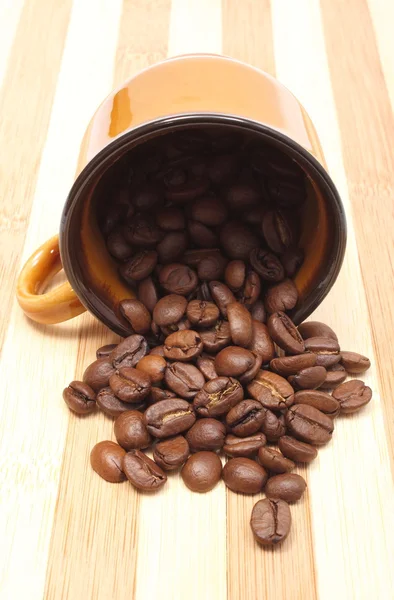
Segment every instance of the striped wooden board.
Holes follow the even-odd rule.
[[[139,0],[0,0],[0,248],[1,363],[0,542],[0,599],[147,600],[158,597],[164,600],[345,600],[391,600],[394,596],[393,466],[394,462],[394,280],[393,271],[394,209],[394,46],[393,41],[394,3],[385,0]],[[293,508],[294,526],[290,538],[275,551],[264,551],[254,543],[247,522],[255,499],[228,493],[223,484],[207,495],[189,494],[177,476],[171,476],[169,485],[157,495],[139,495],[128,485],[109,485],[91,472],[88,458],[91,447],[99,440],[113,438],[111,420],[99,414],[82,419],[70,415],[60,396],[65,383],[80,376],[99,345],[114,341],[115,337],[88,314],[59,326],[39,326],[27,321],[14,301],[14,286],[20,265],[38,245],[57,230],[64,199],[72,183],[82,134],[98,103],[114,86],[144,67],[168,56],[191,52],[219,52],[244,60],[278,77],[301,100],[316,125],[332,175],[345,203],[349,226],[348,249],[342,272],[332,292],[315,314],[339,331],[342,348],[362,351],[374,361],[366,380],[374,392],[373,402],[358,415],[337,421],[335,438],[305,474],[309,493]]]

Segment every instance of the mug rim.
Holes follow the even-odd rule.
[[[91,297],[96,295],[85,286],[82,278],[77,277],[75,265],[71,264],[69,249],[70,245],[70,218],[80,199],[95,177],[104,172],[118,158],[131,147],[152,138],[152,134],[156,135],[187,126],[225,125],[260,134],[262,140],[268,141],[274,146],[288,153],[313,174],[313,178],[335,210],[336,226],[334,230],[336,235],[331,244],[337,249],[334,255],[330,254],[324,280],[315,288],[313,296],[309,295],[300,305],[289,311],[289,315],[296,324],[300,323],[316,309],[331,289],[340,271],[345,254],[347,229],[345,211],[338,191],[332,179],[322,164],[305,148],[281,131],[271,126],[242,116],[211,112],[197,113],[193,112],[161,117],[139,125],[118,136],[94,156],[78,175],[67,197],[60,223],[59,245],[62,263],[68,280],[81,302],[91,313],[113,331],[122,336],[130,335],[129,331],[117,318],[114,311],[105,310],[101,311]]]

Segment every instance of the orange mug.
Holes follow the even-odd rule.
[[[290,156],[305,171],[308,190],[302,221],[301,244],[306,257],[294,280],[299,293],[299,302],[290,314],[298,324],[318,306],[333,284],[340,270],[346,246],[346,221],[340,197],[324,166],[324,159],[316,132],[306,112],[291,92],[271,76],[253,67],[230,58],[213,55],[192,55],[172,58],[143,70],[107,97],[96,112],[84,137],[78,165],[78,176],[68,196],[61,221],[59,236],[54,236],[36,251],[25,264],[18,279],[17,300],[28,317],[40,323],[57,323],[72,318],[87,309],[119,335],[129,335],[129,330],[118,313],[117,306],[121,300],[133,296],[118,274],[115,261],[108,252],[98,226],[97,211],[97,190],[104,175],[131,149],[153,138],[180,129],[211,127],[241,131]],[[53,277],[63,267],[69,281],[45,293],[45,288]]]

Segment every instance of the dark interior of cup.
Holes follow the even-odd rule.
[[[124,336],[130,334],[130,328],[119,312],[118,305],[121,300],[135,296],[137,286],[120,275],[121,262],[108,252],[107,241],[111,225],[105,222],[108,212],[116,204],[130,202],[130,196],[140,180],[162,182],[165,177],[163,163],[181,167],[191,156],[194,161],[195,178],[209,181],[209,192],[223,199],[232,181],[251,181],[261,191],[258,204],[246,196],[243,201],[228,205],[229,218],[250,228],[252,235],[259,237],[262,248],[266,245],[260,217],[270,210],[279,209],[292,224],[292,248],[303,254],[302,263],[293,278],[299,293],[298,303],[289,313],[296,323],[300,323],[318,306],[333,284],[341,267],[346,243],[346,223],[341,201],[334,185],[324,168],[304,149],[282,134],[259,124],[232,117],[195,115],[162,120],[136,129],[116,140],[93,159],[80,175],[72,188],[62,217],[60,240],[62,260],[68,279],[84,305],[115,332]],[[156,212],[160,207],[156,205],[146,211],[149,219],[154,221]],[[127,226],[127,213],[122,213],[122,221],[116,223],[117,228]],[[301,199],[295,190],[301,179],[304,192]],[[193,147],[187,146],[185,139],[193,140]],[[204,138],[209,140],[208,147],[201,143]]]

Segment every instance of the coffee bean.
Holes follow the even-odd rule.
[[[284,541],[290,532],[291,522],[291,514],[288,504],[282,500],[273,500],[266,498],[257,502],[253,508],[250,523],[253,534],[257,542],[263,545],[275,545]]]
[[[321,386],[324,382],[327,376],[327,372],[325,368],[320,366],[314,366],[312,367],[308,367],[299,371],[296,375],[289,376],[288,380],[291,385],[296,389],[315,389]]]
[[[139,300],[143,303],[150,313],[152,313],[157,302],[159,298],[156,286],[153,281],[151,277],[147,277],[139,282],[138,287],[137,295]]]
[[[284,435],[278,441],[278,445],[283,455],[297,463],[308,463],[313,461],[317,456],[317,449],[313,446],[304,442],[302,442],[290,436]]]
[[[209,353],[216,353],[230,344],[231,340],[230,327],[228,322],[219,320],[215,326],[209,329],[200,331],[199,334],[203,343],[204,350]]]
[[[185,314],[187,306],[187,301],[184,296],[176,294],[169,294],[158,300],[153,310],[153,318],[156,324],[160,326],[159,327],[172,325],[178,322]]]
[[[215,417],[224,415],[234,406],[243,399],[243,389],[239,381],[230,377],[220,377],[205,383],[201,391],[195,397],[193,403],[195,411],[202,416],[209,417]]]
[[[96,351],[96,358],[98,359],[103,358],[107,358],[111,353],[117,345],[118,344],[109,344],[101,347]]]
[[[186,434],[186,438],[189,444],[191,451],[194,452],[205,450],[217,451],[223,447],[226,434],[226,427],[221,421],[211,418],[202,418],[197,421]]]
[[[277,254],[281,254],[293,244],[294,240],[294,232],[288,215],[282,210],[271,210],[266,212],[262,221],[262,232],[266,242],[270,249]]]
[[[265,417],[265,412],[262,406],[259,402],[252,400],[242,400],[229,411],[226,416],[226,423],[228,431],[240,437],[250,436],[258,431],[262,425]]]
[[[270,471],[277,473],[286,473],[293,470],[295,466],[294,462],[285,457],[277,450],[273,448],[264,446],[260,448],[258,452],[258,456],[259,460],[263,467],[264,467]]]
[[[134,368],[128,367],[121,367],[110,377],[109,382],[111,389],[120,400],[131,403],[139,402],[145,398],[149,394],[151,387],[151,380],[147,374]]]
[[[186,251],[183,257],[183,263],[191,267],[197,267],[200,263],[200,262],[206,258],[212,258],[216,256],[223,256],[218,248],[206,248],[202,249],[190,249]]]
[[[265,487],[264,491],[267,497],[271,499],[277,499],[282,500],[288,503],[292,503],[298,501],[302,496],[307,486],[305,480],[299,474],[293,474],[287,473],[274,476],[269,479]]]
[[[304,340],[314,337],[323,337],[331,339],[337,342],[338,340],[337,336],[333,330],[327,325],[323,323],[316,321],[308,321],[310,322],[305,322],[298,326],[299,333],[300,333]]]
[[[248,494],[255,494],[260,492],[266,483],[268,476],[264,468],[253,460],[248,458],[241,457],[239,458],[233,458],[228,461],[223,468],[222,477],[226,486],[234,492]]]
[[[134,367],[148,351],[148,346],[144,337],[140,335],[133,335],[124,339],[112,352],[109,357],[110,360],[115,368],[128,367]]]
[[[197,357],[197,366],[207,381],[214,379],[218,377],[214,364],[214,357],[206,354]]]
[[[354,374],[360,374],[364,372],[369,369],[371,365],[370,360],[366,357],[358,353],[345,351],[341,351],[341,365],[345,368],[347,372]]]
[[[255,304],[260,296],[261,292],[261,281],[259,275],[254,271],[249,271],[246,277],[244,285],[238,295],[241,302],[249,309]]]
[[[172,263],[165,266],[160,270],[159,279],[161,285],[167,292],[186,296],[192,292],[196,288],[198,281],[196,273],[187,266],[179,263]]]
[[[230,331],[233,343],[238,346],[241,346],[245,348],[249,347],[252,341],[253,332],[252,323],[252,318],[250,312],[240,302],[235,302],[227,304],[227,315],[230,327]]]
[[[177,260],[181,259],[187,247],[188,242],[187,235],[184,231],[167,232],[161,241],[155,246],[158,256],[159,262],[163,265],[176,262]]]
[[[271,315],[268,320],[267,326],[271,337],[277,345],[288,353],[294,355],[303,353],[305,349],[304,341],[302,339],[297,329],[289,317],[284,312],[278,312]]]
[[[191,207],[191,215],[194,220],[209,226],[217,226],[221,225],[226,221],[228,213],[226,206],[213,194],[207,194],[202,196],[194,201]]]
[[[268,313],[270,314],[281,311],[286,311],[290,310],[296,306],[298,299],[298,291],[294,283],[291,279],[286,279],[276,285],[270,287],[265,296],[265,307]]]
[[[106,357],[98,359],[88,366],[85,371],[83,375],[83,382],[89,386],[97,393],[103,388],[109,386],[109,378],[115,371],[111,361],[111,354],[109,358]]]
[[[114,424],[114,431],[118,444],[124,448],[127,451],[134,449],[143,449],[149,447],[152,441],[150,434],[149,434],[143,421],[143,414],[136,410],[128,410],[117,417]]]
[[[255,354],[261,357],[263,363],[269,362],[275,356],[275,352],[274,345],[268,331],[268,329],[265,324],[260,322],[253,319],[252,322],[252,340],[249,346],[249,350]]]
[[[235,259],[248,260],[251,251],[259,245],[259,239],[253,232],[253,231],[243,224],[236,221],[229,221],[222,226],[220,230],[220,239],[221,245],[226,255],[231,259]]]
[[[344,382],[347,376],[347,372],[342,365],[338,363],[332,366],[331,368],[327,369],[325,381],[320,385],[320,389],[334,389],[339,385]]]
[[[67,388],[64,389],[63,394],[63,398],[69,408],[78,414],[88,414],[94,411],[96,404],[96,395],[93,389],[87,384],[80,381],[72,381]]]
[[[332,420],[329,416],[310,405],[302,404],[297,404],[290,407],[285,416],[286,424],[291,434],[302,441],[316,445],[322,445],[330,441],[334,429],[334,425]]]
[[[128,259],[132,256],[133,252],[132,246],[128,243],[124,237],[121,229],[114,229],[109,235],[106,241],[107,248],[109,252],[112,256],[118,260],[123,261]]]
[[[146,400],[148,405],[151,405],[157,402],[159,402],[163,400],[167,400],[176,397],[176,394],[174,392],[157,387],[152,387],[150,393],[147,397]]]
[[[332,396],[340,403],[340,412],[343,414],[351,414],[358,411],[370,401],[372,397],[372,392],[371,388],[367,386],[360,380],[353,379],[340,385],[334,390]]]
[[[239,380],[243,386],[244,385],[245,385],[252,381],[257,375],[262,365],[262,357],[255,354],[254,355],[254,364],[247,370],[241,375],[239,375]]]
[[[231,457],[249,457],[254,455],[258,452],[259,448],[264,446],[266,443],[266,436],[262,433],[256,433],[256,434],[242,438],[239,437],[232,434],[226,436],[223,448],[224,453]]]
[[[220,480],[222,471],[222,464],[220,459],[215,452],[202,451],[196,453],[189,457],[181,471],[182,478],[186,486],[193,491],[201,493],[207,492],[214,488]]]
[[[158,227],[164,231],[183,231],[185,227],[185,220],[183,211],[177,208],[173,207],[163,207],[157,211],[155,216]]]
[[[233,184],[228,187],[225,198],[226,202],[230,208],[230,209],[243,211],[252,206],[259,204],[261,200],[261,194],[257,186],[249,183],[239,182]]]
[[[304,389],[306,390],[301,390],[295,393],[293,398],[294,404],[302,404],[311,406],[328,415],[333,418],[339,414],[339,403],[329,394],[320,390]]]
[[[135,246],[145,248],[154,248],[163,236],[163,232],[157,227],[152,218],[145,213],[138,213],[127,224],[124,228],[124,234],[128,242]],[[153,261],[153,255],[150,256],[150,261],[155,262],[157,258]],[[138,270],[138,263],[135,264],[135,269]],[[147,263],[142,269],[147,270]],[[152,271],[149,271],[146,276]]]
[[[154,355],[163,357],[164,359],[164,347],[162,344],[151,349],[149,353],[150,356],[154,356]]]
[[[284,269],[278,257],[266,250],[254,247],[250,254],[249,260],[253,268],[260,276],[263,280],[271,282],[278,282],[284,279]]]
[[[118,398],[117,398],[109,386],[100,390],[96,398],[96,402],[100,409],[106,414],[112,417],[117,417],[124,412],[130,410],[130,404],[122,401]]]
[[[151,492],[155,491],[164,485],[167,480],[167,477],[163,470],[152,460],[142,452],[139,450],[134,450],[129,452],[124,456],[123,463],[123,470],[127,478],[134,487],[144,492]]]
[[[213,248],[217,247],[218,243],[218,239],[216,233],[211,229],[198,221],[190,220],[187,223],[187,230],[192,243],[201,248]]]
[[[286,432],[286,428],[283,415],[281,417],[277,417],[271,410],[266,409],[264,420],[262,425],[261,430],[265,435],[268,442],[275,442],[279,440]]]
[[[185,204],[197,198],[207,191],[209,187],[209,180],[204,178],[194,177],[190,177],[188,180],[181,184],[175,185],[169,185],[165,195],[166,199],[180,205]]]
[[[210,327],[215,324],[219,317],[219,309],[214,303],[210,302],[206,302],[203,300],[193,300],[188,303],[186,313],[189,320],[191,324],[200,327]]]
[[[198,356],[202,352],[203,344],[202,340],[199,334],[192,330],[184,330],[182,331],[178,331],[170,335],[165,339],[164,348],[164,354],[166,358],[183,362],[185,362]]]
[[[126,480],[122,464],[125,453],[124,449],[117,444],[111,441],[103,441],[96,444],[93,448],[90,455],[90,462],[93,469],[98,475],[107,481],[113,483],[118,483]]]
[[[158,383],[163,380],[167,364],[164,358],[160,356],[156,355],[149,354],[141,359],[136,365],[136,369],[143,372],[147,374],[152,384]]]
[[[180,362],[174,362],[168,366],[165,372],[165,380],[166,386],[176,393],[180,397],[187,399],[193,399],[194,397],[203,386],[205,383],[204,375],[194,365]]]
[[[261,370],[257,373],[256,377],[247,387],[249,394],[266,408],[272,410],[283,410],[292,405],[292,397],[294,390],[288,381],[275,373],[263,370]]]
[[[333,339],[321,337],[314,337],[306,339],[305,343],[305,351],[314,353],[317,359],[315,364],[328,368],[339,362],[341,359],[339,344]]]
[[[285,271],[286,276],[290,278],[294,277],[298,271],[304,261],[304,252],[301,248],[293,247],[289,247],[281,256],[281,261]]]
[[[211,294],[214,301],[217,305],[220,311],[224,318],[227,318],[227,306],[231,303],[236,302],[236,298],[229,288],[224,284],[219,281],[211,281],[209,284],[209,289]]]
[[[128,299],[120,302],[119,309],[121,314],[130,324],[132,329],[132,333],[141,334],[146,334],[150,330],[151,322],[151,316],[144,304],[138,300],[134,299]]]
[[[228,346],[219,352],[214,361],[215,369],[219,376],[237,377],[241,376],[255,365],[255,357],[252,352],[243,348],[236,346]]]
[[[157,252],[145,250],[136,254],[128,261],[120,267],[120,275],[128,282],[139,281],[149,276],[155,268],[157,261]]]
[[[162,199],[162,194],[160,188],[157,184],[151,183],[146,183],[137,190],[132,193],[131,198],[131,202],[134,207],[138,210],[149,210],[156,206],[155,205],[159,204]]]
[[[197,272],[198,276],[201,281],[213,281],[222,278],[227,261],[220,253],[216,253],[211,256],[202,259],[199,263],[197,267]]]
[[[299,372],[310,367],[314,367],[316,364],[316,355],[304,353],[299,355],[287,356],[275,358],[270,361],[270,369],[282,376],[287,377],[291,375],[295,375]]]
[[[172,471],[182,466],[188,458],[190,452],[189,449],[189,445],[187,441],[182,435],[179,435],[174,437],[166,439],[156,444],[153,453],[153,457],[156,463],[165,471]]]
[[[263,301],[261,300],[257,300],[253,305],[251,308],[251,312],[252,318],[253,320],[258,321],[262,323],[265,323],[266,319],[266,313]]]
[[[240,260],[234,260],[229,262],[226,268],[224,276],[226,285],[234,292],[238,292],[242,287],[245,281],[246,275],[246,266],[244,261]]]
[[[267,206],[261,205],[259,206],[255,206],[250,208],[246,211],[242,213],[241,217],[243,221],[248,225],[256,226],[261,230],[261,223],[264,216],[267,210]]]
[[[144,412],[144,421],[150,434],[158,438],[170,437],[187,430],[193,425],[196,419],[193,408],[187,401],[177,398],[167,400],[163,400],[152,405]]]

